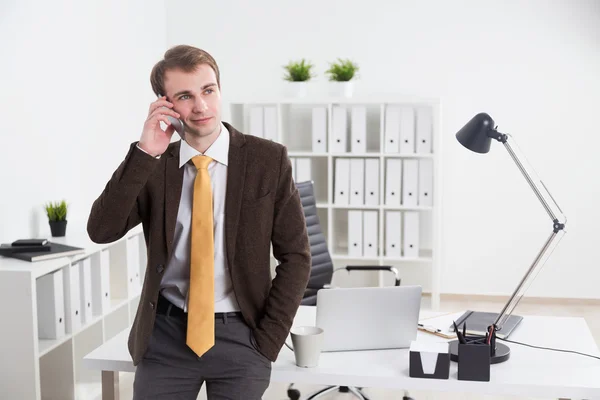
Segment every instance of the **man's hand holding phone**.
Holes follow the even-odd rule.
[[[150,105],[148,117],[145,122],[142,134],[138,144],[141,149],[153,156],[157,156],[163,154],[169,145],[175,129],[168,117],[170,116],[178,120],[180,115],[172,109],[173,104],[166,100],[166,96],[162,96]],[[163,131],[160,125],[161,120],[168,127]]]

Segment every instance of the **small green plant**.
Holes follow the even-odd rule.
[[[67,216],[67,203],[63,200],[59,202],[50,202],[45,205],[46,212],[48,217],[49,221],[65,221]]]
[[[311,70],[315,65],[303,59],[299,61],[291,61],[283,68],[286,70],[286,74],[284,75],[284,79],[288,81],[297,82],[307,81],[315,76],[314,75]]]
[[[338,58],[337,62],[330,63],[330,68],[326,72],[329,76],[330,81],[349,81],[355,76],[359,69],[358,65],[354,63],[348,59],[342,59]]]

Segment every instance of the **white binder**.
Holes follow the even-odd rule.
[[[312,109],[312,148],[314,153],[327,153],[327,107],[316,107]]]
[[[107,313],[111,310],[110,274],[109,254],[109,250],[102,250],[99,254],[92,255],[92,304],[94,316],[100,316]]]
[[[400,211],[386,211],[385,230],[385,253],[387,257],[401,257],[402,215]]]
[[[264,106],[264,113],[263,130],[264,138],[273,141],[277,141],[277,106]]]
[[[403,171],[402,194],[402,202],[403,206],[409,207],[413,207],[418,205],[418,170],[419,165],[417,159],[405,159],[403,162]]]
[[[310,181],[312,177],[311,166],[311,158],[296,158],[296,176],[297,182],[301,182]]]
[[[402,166],[402,159],[386,159],[386,171],[385,180],[386,184],[385,193],[385,204],[388,206],[401,206],[401,188]]]
[[[384,134],[384,138],[385,142],[384,149],[385,153],[399,153],[400,147],[399,148],[400,134],[400,107],[393,105],[388,105],[385,110]]]
[[[86,258],[79,262],[80,272],[80,291],[81,303],[80,308],[82,312],[82,323],[89,323],[93,317],[93,308],[92,281],[91,258]]]
[[[344,158],[337,158],[335,161],[335,175],[334,188],[335,192],[334,197],[334,203],[337,205],[349,205],[350,174],[350,159]]]
[[[419,212],[415,211],[406,211],[404,214],[404,230],[403,235],[404,241],[403,245],[404,255],[405,258],[419,258]]]
[[[347,153],[347,111],[345,108],[338,106],[334,106],[332,110],[332,142],[331,147],[333,153]]]
[[[128,283],[128,295],[131,296],[139,294],[141,287],[140,268],[139,245],[139,235],[135,235],[127,239],[126,245],[127,257]]]
[[[400,153],[405,154],[411,154],[415,153],[415,113],[413,108],[409,107],[401,107],[400,122]]]
[[[380,182],[379,178],[379,160],[370,158],[365,160],[365,204],[372,206],[379,206],[379,186]]]
[[[348,255],[354,257],[363,257],[363,218],[362,211],[356,210],[348,210]]]
[[[419,206],[433,206],[433,159],[419,159]]]
[[[421,107],[417,109],[416,128],[416,151],[420,154],[427,154],[432,152],[433,122],[433,113],[431,107]]]
[[[367,135],[366,106],[353,106],[351,112],[351,137],[352,141],[351,146],[351,152],[357,154],[366,153],[367,149],[366,143]]]
[[[378,257],[378,215],[377,211],[363,211],[363,253],[365,257]]]
[[[360,158],[354,158],[350,160],[350,205],[364,205],[365,166],[365,160]]]
[[[63,276],[63,280],[65,299],[66,333],[73,333],[80,329],[82,325],[81,310],[80,284],[79,267],[79,263],[76,263],[64,268]]]
[[[264,130],[263,126],[264,120],[263,111],[263,107],[257,106],[253,106],[250,108],[249,119],[250,119],[249,124],[250,125],[249,130],[249,134],[255,136],[260,137],[264,137]]]
[[[37,292],[36,292],[38,323],[38,335],[39,339],[59,339],[65,336],[66,331],[64,293],[63,270],[60,269],[56,271],[43,276],[37,279]]]

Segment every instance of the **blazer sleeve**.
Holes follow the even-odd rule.
[[[275,360],[287,337],[291,328],[294,318],[299,307],[309,280],[311,265],[310,247],[303,207],[301,203],[299,192],[292,177],[292,166],[285,147],[283,146],[281,156],[280,174],[276,193],[272,237],[273,254],[280,263],[276,268],[276,275],[273,281],[269,295],[266,302],[264,315],[257,327],[261,333],[255,337],[259,346],[268,358]]]
[[[91,240],[97,243],[109,243],[120,239],[131,229],[139,224],[141,220],[138,210],[137,200],[140,193],[154,169],[161,162],[156,158],[141,150],[136,142],[131,145],[127,155],[116,170],[100,195],[93,203],[87,223],[87,231]]]

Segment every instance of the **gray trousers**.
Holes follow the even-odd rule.
[[[196,400],[202,385],[206,382],[208,400],[260,400],[269,385],[271,372],[271,361],[257,351],[250,327],[240,318],[215,318],[215,345],[200,358],[185,344],[186,330],[186,321],[179,317],[157,314],[154,329],[148,349],[143,359],[137,366],[134,381],[134,400]]]

